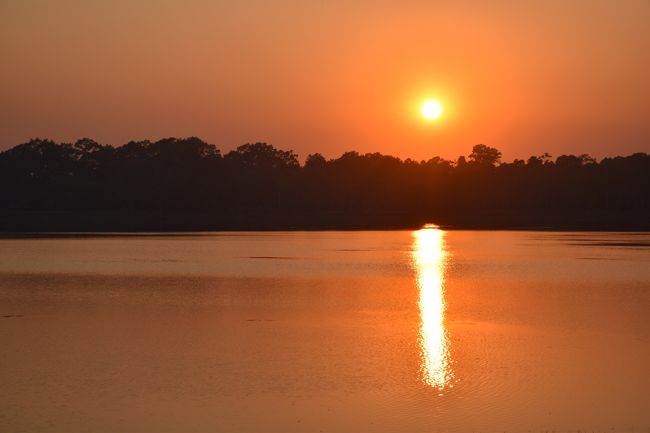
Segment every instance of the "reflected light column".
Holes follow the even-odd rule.
[[[424,228],[414,233],[413,261],[416,269],[419,292],[419,307],[421,319],[420,338],[420,345],[422,357],[421,371],[424,383],[440,391],[450,384],[453,375],[449,353],[449,344],[444,322],[445,307],[444,292],[444,268],[446,260],[446,253],[444,247],[444,232],[436,228]]]

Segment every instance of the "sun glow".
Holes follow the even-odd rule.
[[[433,100],[426,100],[421,107],[421,113],[423,117],[427,120],[434,120],[440,117],[442,113],[442,107],[437,101]]]
[[[414,264],[416,269],[419,289],[419,306],[421,318],[420,343],[422,358],[422,381],[440,392],[447,386],[452,387],[451,382],[453,378],[447,333],[444,322],[445,307],[444,288],[444,269],[446,261],[446,254],[444,246],[444,232],[433,225],[428,225],[421,230],[414,232],[415,239],[413,252]]]

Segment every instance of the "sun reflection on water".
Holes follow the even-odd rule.
[[[444,322],[445,307],[444,290],[444,268],[446,260],[446,254],[444,246],[444,232],[437,228],[427,226],[421,230],[414,232],[414,242],[413,255],[419,289],[419,307],[421,319],[420,338],[420,343],[422,358],[421,370],[424,383],[440,391],[450,385],[453,375],[449,353],[449,344]]]

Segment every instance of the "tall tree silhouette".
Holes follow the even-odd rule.
[[[470,161],[483,166],[494,166],[500,162],[501,158],[501,152],[495,148],[490,147],[483,144],[478,144],[473,147],[472,151],[469,156]]]

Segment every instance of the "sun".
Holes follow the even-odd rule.
[[[424,118],[428,120],[434,120],[440,117],[442,113],[442,107],[437,101],[433,100],[426,100],[421,107],[421,113]]]

